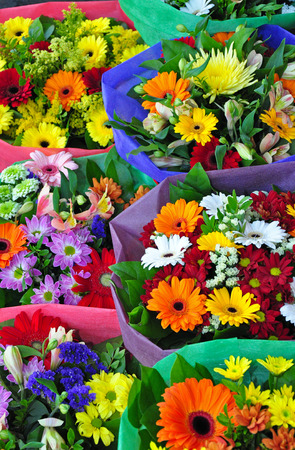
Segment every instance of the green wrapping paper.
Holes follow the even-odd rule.
[[[258,358],[264,359],[269,355],[275,357],[282,356],[288,359],[295,359],[295,341],[289,341],[245,340],[233,338],[201,343],[183,347],[183,348],[161,360],[154,366],[162,376],[165,382],[169,382],[170,372],[176,358],[176,353],[181,355],[190,365],[194,365],[196,362],[205,366],[212,373],[214,367],[224,367],[224,360],[229,359],[229,355],[245,357],[253,361]],[[137,429],[132,426],[128,419],[128,407],[123,414],[121,421],[119,435],[118,450],[125,450],[128,442],[128,448],[135,450],[139,450],[140,440]],[[268,372],[261,366],[257,364],[254,377],[252,377],[258,384],[262,384],[268,376]],[[250,382],[249,375],[245,374],[244,379],[246,383]],[[222,375],[214,374],[214,378],[218,380],[222,378]]]
[[[171,39],[183,36],[183,33],[178,32],[175,27],[179,24],[184,24],[189,30],[193,30],[202,18],[185,12],[180,11],[173,7],[164,3],[160,0],[145,0],[145,2],[140,2],[137,0],[119,0],[121,8],[134,23],[135,27],[140,33],[142,37],[148,45],[153,45],[162,39]],[[260,17],[242,18],[222,21],[214,20],[209,20],[207,31],[211,34],[222,31],[225,32],[234,31],[238,25],[246,23],[250,27],[257,27],[264,24],[274,24],[279,25],[288,30],[295,28],[295,12],[288,14],[276,14],[272,16],[271,21],[268,20],[266,16]]]

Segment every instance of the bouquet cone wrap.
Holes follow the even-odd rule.
[[[138,76],[145,77],[149,79],[157,76],[157,71],[139,67],[144,61],[161,58],[161,42],[157,44],[116,67],[110,71],[103,74],[102,81],[102,89],[105,108],[110,120],[113,120],[114,111],[122,119],[128,122],[134,117],[142,121],[147,117],[148,111],[143,108],[137,100],[128,96],[129,90],[140,82]],[[166,177],[180,173],[158,168],[144,152],[134,155],[127,155],[133,150],[137,149],[139,145],[136,139],[130,136],[127,136],[123,130],[114,129],[113,131],[117,150],[120,156],[131,164],[157,181],[163,181]],[[286,39],[286,44],[295,45],[295,36],[281,27],[274,25],[265,25],[260,27],[259,32],[259,37],[264,40],[268,39],[266,44],[275,49],[278,47],[283,39]],[[293,157],[289,157],[283,161],[287,161]]]
[[[119,324],[117,317],[116,310],[111,309],[80,307],[70,305],[50,304],[43,305],[37,304],[35,305],[27,305],[11,307],[8,307],[0,309],[0,322],[2,322],[13,319],[22,312],[26,312],[30,320],[36,310],[41,309],[43,314],[46,315],[58,317],[68,324],[71,329],[77,329],[82,340],[86,342],[91,342],[95,344],[99,343],[111,338],[119,336],[121,334]]]
[[[0,21],[4,22],[9,19],[19,16],[26,18],[36,19],[41,15],[48,16],[59,20],[63,19],[62,10],[67,9],[72,2],[64,1],[58,2],[50,2],[23,6],[10,8],[1,9],[0,16]],[[92,20],[99,17],[112,17],[125,22],[134,29],[133,23],[120,8],[118,1],[110,0],[112,1],[88,1],[76,2],[77,7],[81,9],[86,14],[87,18]],[[14,146],[0,139],[0,171],[15,162],[29,159],[29,154],[37,148]],[[45,148],[41,151],[47,155],[55,154],[61,151],[69,151],[74,157],[78,157],[103,153],[109,149],[94,149],[90,150],[86,149],[73,148],[52,149]]]
[[[195,29],[196,25],[203,18],[176,9],[160,0],[148,0],[139,3],[137,0],[120,0],[120,4],[123,10],[134,23],[135,27],[140,33],[148,45],[153,45],[161,39],[171,39],[177,37],[181,37],[182,33],[178,32],[176,28],[177,24],[184,24],[190,30]],[[276,14],[272,16],[270,22],[266,16],[262,17],[251,17],[220,21],[209,19],[208,28],[209,33],[214,33],[220,31],[227,32],[235,30],[237,26],[246,22],[248,27],[257,27],[264,24],[274,24],[279,25],[287,29],[291,29],[294,27],[295,13],[288,14]]]
[[[169,183],[177,185],[177,180],[184,181],[185,173],[167,178],[161,183],[116,218],[111,221],[110,225],[116,262],[129,261],[138,261],[144,253],[144,248],[139,238],[144,226],[158,215],[162,206],[169,202]],[[235,188],[237,195],[248,194],[255,190],[271,190],[273,184],[277,186],[283,191],[295,191],[295,161],[269,165],[207,172],[213,188],[219,191],[231,192]],[[128,325],[128,317],[122,306],[114,288],[112,288],[113,295],[123,338],[127,349],[144,365],[151,366],[175,350],[163,350],[141,334]],[[257,340],[247,340],[248,345],[252,347],[256,345]],[[119,286],[119,278],[113,274],[112,279]]]

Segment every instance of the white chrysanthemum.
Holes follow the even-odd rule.
[[[280,310],[281,314],[284,316],[287,321],[290,321],[294,326],[295,324],[295,304],[286,304],[282,306]]]
[[[217,212],[219,209],[224,215],[224,205],[227,204],[227,196],[224,194],[220,192],[217,196],[217,194],[213,194],[205,196],[200,203],[200,207],[201,206],[206,209],[206,212],[210,218],[211,217],[213,216],[218,219]]]
[[[251,223],[247,222],[244,233],[239,236],[235,238],[235,243],[239,243],[243,245],[248,246],[252,244],[259,248],[264,244],[273,249],[275,249],[275,244],[282,242],[282,241],[287,234],[285,230],[280,227],[277,221],[269,223],[262,220],[260,221],[255,221]]]
[[[156,266],[156,268],[165,266],[169,264],[174,265],[178,263],[183,264],[182,259],[186,250],[191,244],[188,237],[185,236],[181,237],[178,235],[171,235],[169,238],[164,235],[155,237],[154,241],[157,247],[157,248],[150,247],[146,249],[145,254],[142,256],[141,261],[144,268],[148,267],[150,269]]]
[[[193,14],[197,16],[208,14],[209,14],[211,8],[214,7],[214,3],[210,3],[210,0],[190,0],[184,4],[186,5],[179,8],[179,9],[190,14]]]

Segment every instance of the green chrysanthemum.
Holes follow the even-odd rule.
[[[13,200],[17,200],[19,198],[23,198],[28,196],[29,194],[37,191],[39,187],[39,181],[35,178],[29,178],[31,179],[26,179],[24,180],[20,183],[15,186],[12,191],[12,198]]]
[[[0,202],[4,202],[10,200],[11,198],[11,187],[8,185],[1,185],[0,188]]]
[[[18,165],[13,165],[6,168],[1,172],[1,181],[2,183],[15,184],[20,181],[24,180],[27,176],[29,172],[28,171],[24,166],[23,164],[16,164]]]
[[[13,218],[20,208],[20,204],[10,200],[10,201],[5,202],[0,204],[0,217],[5,219],[8,220]]]

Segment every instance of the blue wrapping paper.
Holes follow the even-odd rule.
[[[102,81],[102,90],[105,108],[109,119],[113,120],[114,111],[121,119],[130,122],[133,116],[142,121],[148,115],[148,111],[143,108],[137,100],[130,97],[127,94],[132,87],[140,83],[140,80],[137,75],[148,78],[152,78],[157,75],[157,71],[139,67],[141,63],[148,60],[161,58],[161,42],[157,44],[107,72],[103,74]],[[137,155],[126,155],[140,146],[135,138],[126,135],[124,131],[114,129],[114,136],[117,150],[120,156],[132,165],[146,174],[155,180],[159,182],[163,181],[166,177],[179,174],[179,172],[161,169],[157,167],[144,152]],[[264,40],[268,39],[267,44],[274,49],[278,47],[283,39],[286,38],[286,44],[291,44],[295,45],[295,36],[277,25],[262,25],[258,31],[259,37]],[[295,155],[283,160],[285,162],[295,160]]]

